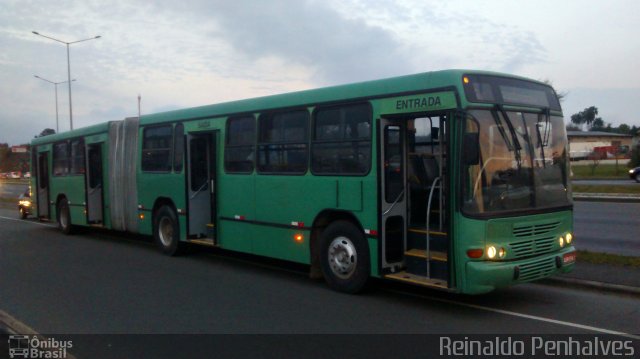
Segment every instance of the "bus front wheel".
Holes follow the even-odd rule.
[[[162,206],[157,212],[154,218],[154,236],[156,242],[164,254],[171,256],[174,256],[180,254],[182,247],[180,240],[178,220],[177,216],[172,208],[168,206]]]
[[[73,226],[71,222],[71,218],[69,206],[67,199],[62,199],[59,203],[57,209],[57,214],[58,226],[64,234],[72,234],[73,230]]]
[[[368,245],[361,231],[351,223],[346,221],[338,221],[329,225],[322,234],[321,239],[321,264],[324,277],[330,287],[335,290],[351,294],[359,292],[364,288],[369,277],[370,269],[370,262]]]

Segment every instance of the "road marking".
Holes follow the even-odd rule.
[[[445,303],[481,310],[519,317],[534,320],[560,325],[592,331],[604,334],[611,334],[636,340],[640,340],[640,336],[622,332],[596,327],[575,323],[569,322],[543,317],[527,314],[494,308],[451,300],[421,295],[403,292],[402,291],[390,290],[390,291],[398,293]]]
[[[24,220],[20,219],[12,218],[8,217],[0,216],[0,219],[10,220],[13,221],[17,221],[23,223],[35,224],[38,225],[50,227],[55,227],[55,225],[37,222]]]

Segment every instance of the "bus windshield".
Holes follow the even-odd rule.
[[[571,204],[571,195],[568,183],[568,162],[567,139],[562,117],[541,113],[506,111],[497,108],[493,110],[472,110],[468,112],[465,127],[466,134],[476,134],[479,140],[479,161],[475,164],[466,164],[464,168],[463,182],[463,210],[470,214],[487,214],[566,206]]]

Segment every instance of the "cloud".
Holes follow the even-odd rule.
[[[175,2],[164,3],[158,8],[165,9],[167,5],[175,10],[191,13],[204,21],[213,21],[218,25],[207,33],[213,38],[224,41],[235,51],[241,54],[246,65],[268,58],[276,58],[286,63],[303,66],[312,71],[312,76],[317,83],[337,83],[357,81],[411,72],[412,66],[403,54],[403,47],[400,41],[389,31],[383,28],[370,25],[363,20],[346,18],[323,2],[317,1],[303,1],[275,0],[271,1],[203,1],[194,3],[187,9],[177,6]]]

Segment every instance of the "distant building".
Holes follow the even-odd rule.
[[[11,148],[11,152],[14,153],[27,153],[29,149],[29,147],[25,145],[26,146],[12,146]]]
[[[594,151],[594,147],[604,147],[609,146],[620,147],[628,149],[632,146],[633,135],[631,135],[596,131],[567,131],[569,143],[570,158],[574,160],[587,158],[588,155]]]

